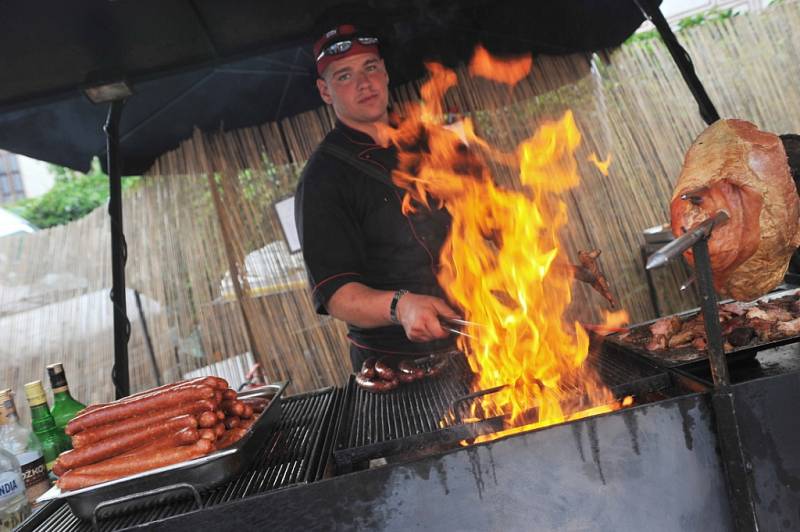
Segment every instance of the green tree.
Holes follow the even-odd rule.
[[[85,174],[63,167],[51,165],[50,170],[55,176],[54,186],[42,196],[22,200],[8,206],[7,208],[39,228],[46,228],[67,223],[80,218],[107,202],[109,195],[109,183],[108,176],[102,172],[99,160],[95,158],[92,162],[90,171]],[[140,183],[141,177],[125,177],[122,181],[123,191]]]

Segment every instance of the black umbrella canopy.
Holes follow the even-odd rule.
[[[451,67],[467,59],[479,41],[495,54],[587,52],[617,46],[639,26],[644,18],[632,0],[565,0],[545,2],[514,0],[479,0],[448,2],[435,0],[342,2],[334,0],[295,0],[288,2],[245,0],[161,0],[153,3],[134,0],[84,0],[80,2],[12,0],[0,3],[0,48],[4,55],[0,76],[0,148],[85,171],[94,155],[104,160],[105,142],[101,126],[108,108],[92,104],[82,93],[85,86],[125,78],[135,89],[124,108],[120,131],[123,175],[142,174],[160,154],[174,148],[197,127],[203,130],[232,129],[281,119],[322,105],[314,85],[315,73],[311,47],[316,35],[338,23],[350,20],[372,28],[380,37],[394,86],[422,76],[424,60],[437,60]]]

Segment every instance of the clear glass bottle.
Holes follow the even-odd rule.
[[[50,412],[42,383],[38,380],[25,384],[24,388],[31,412],[31,423],[33,431],[41,443],[46,466],[48,471],[52,471],[53,466],[60,453],[68,449],[69,445],[63,432],[59,431]]]
[[[32,503],[50,487],[41,444],[33,431],[20,424],[11,389],[0,390],[0,446],[13,454],[20,464],[28,500]]]
[[[0,532],[10,532],[26,518],[31,513],[31,507],[26,494],[25,483],[19,463],[14,454],[0,447]]]
[[[51,413],[55,421],[57,427],[63,435],[67,423],[75,417],[79,412],[85,408],[85,405],[74,399],[70,394],[63,366],[60,362],[47,366],[47,370],[51,385],[54,401]],[[71,449],[71,443],[68,437],[64,435],[65,440]]]

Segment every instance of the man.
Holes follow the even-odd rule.
[[[314,46],[318,75],[317,86],[323,100],[334,108],[337,124],[312,155],[302,173],[295,198],[296,221],[317,309],[348,323],[352,368],[357,371],[365,359],[372,356],[415,356],[452,349],[453,341],[440,324],[439,317],[455,317],[456,313],[443,299],[444,295],[436,280],[439,253],[449,230],[450,218],[445,210],[427,211],[407,217],[401,211],[402,191],[391,182],[391,172],[396,164],[396,150],[387,143],[385,132],[389,125],[388,102],[388,75],[379,51],[377,38],[351,25],[340,25],[324,34]]]

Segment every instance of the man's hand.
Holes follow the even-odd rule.
[[[439,320],[439,316],[454,318],[458,317],[457,313],[445,303],[442,299],[431,296],[408,293],[401,297],[397,305],[397,316],[409,339],[415,342],[424,342],[447,337],[450,333],[443,329]]]

